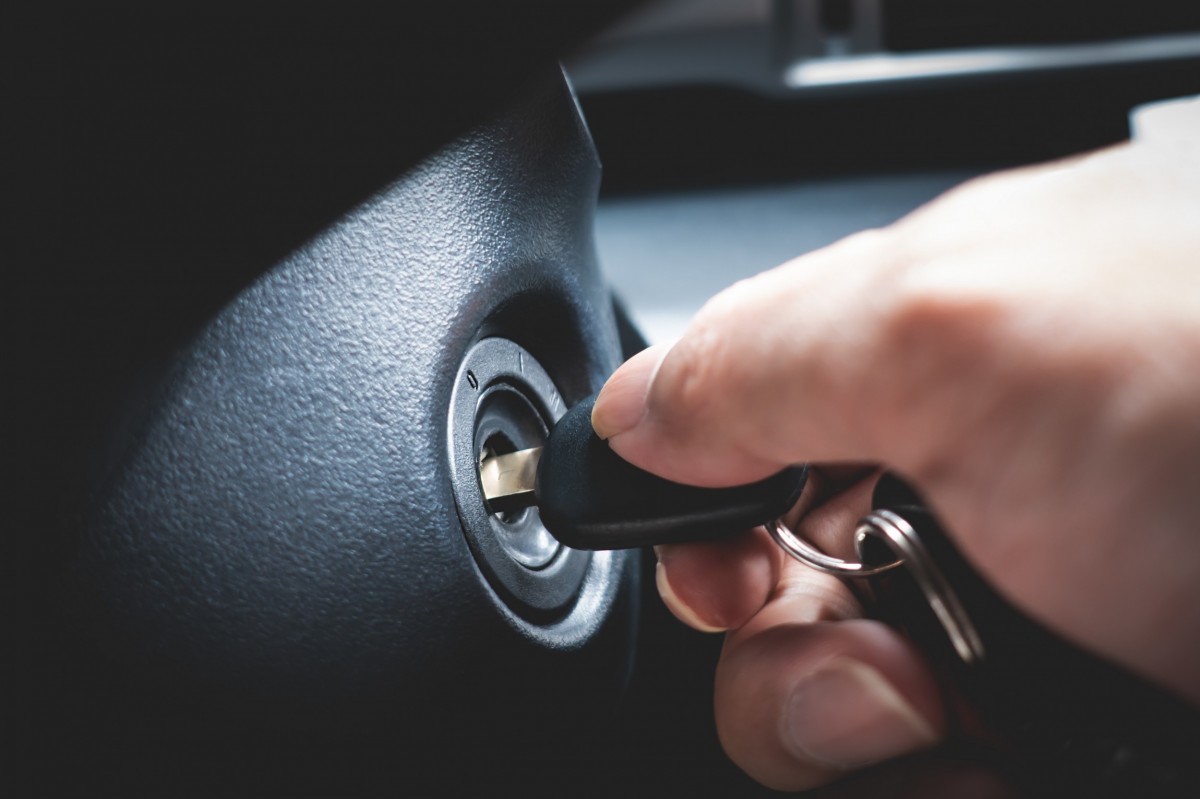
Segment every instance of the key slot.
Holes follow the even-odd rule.
[[[564,547],[546,530],[537,508],[528,505],[493,507],[485,500],[480,473],[481,463],[489,453],[502,454],[544,446],[548,432],[566,408],[550,376],[530,353],[508,339],[486,338],[469,350],[458,370],[451,400],[448,436],[450,462],[455,501],[466,540],[483,576],[502,602],[523,619],[536,625],[553,624],[569,614],[595,561],[591,554]]]
[[[550,425],[535,405],[519,387],[506,381],[499,381],[484,389],[476,415],[474,441],[477,462],[482,464],[489,452],[499,455],[544,446]],[[496,539],[511,558],[524,567],[537,570],[547,567],[563,548],[546,530],[535,508],[529,506],[533,503],[516,501],[493,506],[484,498],[484,503],[490,516]]]

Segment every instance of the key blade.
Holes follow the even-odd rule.
[[[491,455],[484,458],[480,465],[480,478],[485,500],[493,513],[511,512],[535,504],[535,494],[537,470],[543,449],[539,447],[501,455]]]

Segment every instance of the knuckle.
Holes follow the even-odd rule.
[[[985,297],[969,293],[939,291],[935,288],[918,286],[898,293],[884,318],[883,340],[889,349],[888,354],[903,363],[913,362],[927,366],[953,358],[956,362],[976,354],[989,323],[1000,310]]]
[[[879,440],[895,442],[897,451],[888,453],[903,462],[894,463],[920,475],[946,458],[945,450],[986,420],[994,403],[1004,400],[1005,386],[999,377],[1005,366],[997,360],[997,337],[1003,333],[1005,308],[992,297],[972,291],[943,291],[931,286],[911,285],[896,290],[876,317],[875,351],[870,374],[863,378],[870,395],[877,398],[869,418]]]
[[[862,610],[859,604],[841,581],[831,576],[817,573],[793,572],[779,582],[772,600],[783,603],[795,608],[794,616],[808,622],[838,621],[862,617]]]
[[[842,243],[848,249],[852,248],[859,252],[868,253],[873,256],[872,261],[879,260],[881,256],[886,260],[886,256],[894,250],[895,240],[894,229],[889,228],[871,228],[859,231],[846,237]]]

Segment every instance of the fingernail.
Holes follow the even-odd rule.
[[[592,412],[592,425],[598,436],[605,440],[634,428],[645,415],[647,395],[658,368],[669,349],[669,345],[657,345],[640,352],[620,367],[609,379],[599,393]]]
[[[939,739],[934,730],[876,669],[849,658],[833,658],[800,682],[791,693],[783,720],[783,742],[798,758],[841,768],[863,766],[933,745]]]
[[[712,624],[700,618],[698,614],[681,600],[672,588],[667,573],[666,565],[661,558],[656,566],[656,585],[661,598],[670,611],[679,619],[690,626],[702,632],[724,632],[726,627]]]

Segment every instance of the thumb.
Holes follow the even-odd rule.
[[[854,237],[733,286],[710,300],[676,344],[650,348],[627,362],[610,379],[596,400],[592,420],[596,431],[622,457],[647,470],[676,481],[707,486],[733,485],[759,479],[799,461],[875,461],[902,468],[908,450],[895,444],[896,428],[885,423],[887,412],[877,387],[888,380],[888,357],[878,349],[888,323],[884,309],[863,300],[879,295],[894,259],[881,231]],[[889,458],[892,449],[901,450],[899,458]],[[901,428],[912,433],[911,418]]]

